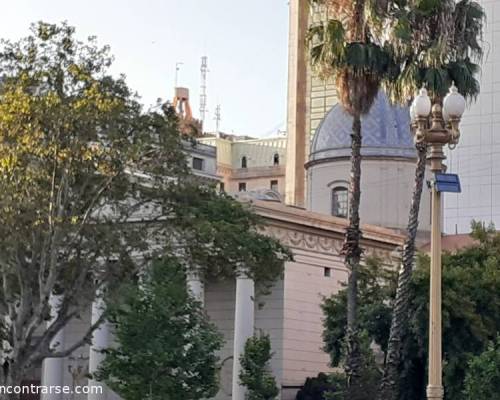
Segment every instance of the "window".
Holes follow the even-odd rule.
[[[193,157],[192,161],[192,165],[193,169],[198,170],[203,170],[204,160],[200,158]]]
[[[332,191],[332,215],[338,217],[347,218],[348,214],[348,192],[347,188],[343,187],[335,187]]]
[[[241,168],[247,168],[247,160],[246,156],[243,156],[241,159]]]
[[[280,155],[276,153],[275,155],[274,153],[273,160],[273,164],[274,166],[278,166],[280,162],[279,156]]]
[[[324,277],[331,277],[331,268],[325,267],[324,268]]]
[[[225,192],[225,186],[224,182],[220,182],[219,187],[221,193],[224,192]]]
[[[245,192],[246,190],[246,183],[244,182],[240,182],[238,188],[239,188],[239,192]]]
[[[278,191],[278,180],[271,180],[270,183],[270,189],[274,191]]]

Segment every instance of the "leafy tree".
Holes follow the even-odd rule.
[[[96,296],[103,296],[111,304],[120,285],[135,275],[159,255],[176,255],[185,268],[199,268],[209,276],[234,276],[242,263],[248,267],[246,272],[265,287],[281,275],[284,263],[291,254],[276,241],[259,233],[261,220],[254,215],[249,207],[217,193],[214,188],[202,187],[188,171],[175,111],[166,104],[145,112],[122,78],[113,78],[108,71],[111,61],[108,47],[99,48],[94,37],[84,42],[75,39],[75,29],[65,24],[59,25],[40,23],[32,26],[31,35],[17,42],[2,41],[0,55],[1,86],[0,91],[0,273],[1,288],[0,305],[2,344],[0,351],[0,385],[16,385],[46,357],[64,357],[91,340],[93,332],[107,315],[102,317],[67,349],[53,347],[53,339],[63,327],[89,309]]]
[[[317,377],[311,378],[307,378],[305,384],[298,392],[296,396],[296,400],[339,400],[345,390],[345,376],[342,374],[337,374],[335,373],[331,374],[319,373]]]
[[[185,270],[177,259],[167,258],[153,264],[141,278],[140,283],[127,285],[123,290],[122,302],[111,305],[109,320],[115,327],[116,346],[106,351],[107,355],[98,374],[98,379],[103,380],[125,400],[160,399],[181,399],[193,400],[213,397],[218,391],[218,359],[215,353],[222,347],[222,339],[215,326],[209,323],[200,304],[189,295],[187,290]]]
[[[263,235],[260,230],[265,222],[259,216],[251,212],[251,204],[243,204],[236,201],[225,193],[219,193],[212,188],[189,185],[180,190],[176,190],[171,193],[171,206],[173,210],[170,222],[181,232],[176,237],[176,247],[181,242],[184,254],[183,258],[189,267],[196,267],[199,274],[208,279],[233,277],[240,272],[238,266],[244,265],[247,269],[246,273],[252,277],[263,292],[267,292],[270,286],[282,275],[284,262],[292,259],[292,253],[276,239]]]
[[[394,296],[396,280],[395,272],[387,268],[376,258],[368,258],[359,271],[359,323],[363,334],[368,337],[385,352],[387,348],[387,341],[391,317],[391,307],[387,300]],[[332,296],[324,299],[322,309],[325,317],[324,322],[323,340],[325,344],[324,349],[330,356],[331,367],[340,367],[344,365],[346,356],[345,335],[347,294],[345,288]]]
[[[176,119],[172,110],[167,108],[153,112],[142,112],[140,105],[121,78],[116,79],[107,74],[111,59],[107,48],[98,48],[94,37],[83,43],[75,39],[73,27],[40,23],[32,26],[32,35],[15,43],[2,41],[0,55],[0,69],[2,76],[0,91],[0,274],[1,285],[0,309],[3,332],[1,354],[0,385],[15,385],[47,356],[63,357],[88,341],[100,322],[91,327],[70,347],[62,351],[51,348],[51,341],[61,328],[89,307],[99,289],[105,286],[108,293],[113,291],[116,282],[139,268],[140,261],[133,257],[138,251],[147,256],[154,250],[145,238],[143,224],[123,224],[133,217],[140,223],[138,212],[144,204],[160,205],[169,185],[163,177],[186,174],[186,165],[176,128]],[[137,171],[150,176],[147,187],[138,183]],[[154,236],[160,226],[149,226],[149,232]],[[51,315],[57,315],[44,330]],[[55,297],[59,303],[54,313]]]
[[[492,227],[485,229],[479,224],[474,224],[473,235],[480,243],[476,246],[443,256],[443,320],[444,384],[447,397],[460,400],[464,399],[463,391],[468,362],[471,356],[482,353],[500,329],[500,300],[498,296],[500,289],[500,236]],[[410,303],[408,321],[409,330],[404,337],[398,384],[399,400],[425,400],[428,330],[429,260],[427,256],[421,254],[417,260],[417,266],[412,276],[410,288]],[[376,269],[366,274],[380,277],[376,280],[368,281],[369,290],[360,291],[359,303],[367,305],[367,313],[360,313],[360,326],[371,342],[378,344],[383,352],[389,338],[391,311],[390,304],[394,297],[394,275],[381,276]],[[325,301],[323,308],[325,315],[325,348],[330,353],[333,365],[339,365],[345,356],[344,338],[345,324],[345,293],[341,291]],[[374,398],[373,391],[368,398]],[[388,323],[378,323],[384,320]]]
[[[268,335],[261,335],[260,337],[256,336],[250,337],[245,344],[244,353],[240,356],[240,361],[242,369],[239,377],[241,384],[247,388],[248,392],[246,396],[246,400],[273,400],[277,398],[279,391],[274,377],[269,370],[269,362],[272,357],[270,339]]]
[[[486,351],[477,356],[473,357],[469,362],[467,374],[465,380],[465,400],[485,400],[498,398],[500,391],[500,337],[497,337],[496,342],[491,342]]]
[[[349,272],[347,296],[347,357],[345,365],[348,383],[348,390],[355,389],[360,376],[361,359],[358,334],[357,276],[362,252],[360,245],[361,236],[359,210],[361,197],[360,183],[361,179],[361,153],[362,139],[361,116],[369,112],[383,80],[393,77],[397,69],[384,43],[384,37],[381,33],[386,5],[382,2],[363,0],[311,0],[312,5],[320,6],[320,14],[324,17],[320,23],[311,27],[308,36],[312,64],[323,78],[335,80],[339,102],[353,118],[352,129],[350,182],[349,189],[349,225],[346,230],[343,251],[346,267]],[[350,398],[354,399],[352,392]]]

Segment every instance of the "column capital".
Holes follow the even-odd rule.
[[[186,272],[186,280],[187,288],[191,295],[198,301],[204,306],[204,299],[205,295],[204,286],[204,281],[203,277],[199,273],[199,269],[188,269]]]

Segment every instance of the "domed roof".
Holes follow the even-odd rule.
[[[362,116],[362,147],[361,152],[362,156],[416,158],[416,153],[410,128],[410,117],[408,108],[390,105],[387,96],[380,90],[368,115]],[[351,151],[352,116],[347,113],[341,105],[336,104],[328,113],[316,131],[311,144],[310,160],[315,161],[329,158],[350,157]]]

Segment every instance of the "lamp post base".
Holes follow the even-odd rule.
[[[438,386],[430,385],[428,386],[427,387],[427,399],[430,400],[442,400],[444,396],[444,390],[443,386]]]

